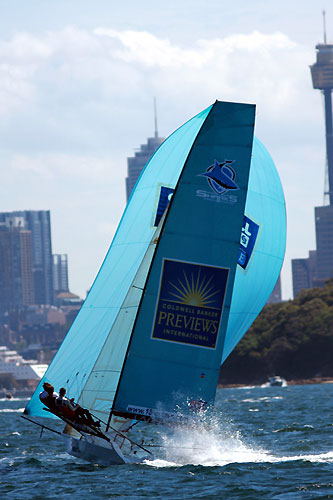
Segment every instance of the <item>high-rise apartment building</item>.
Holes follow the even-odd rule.
[[[22,227],[23,220],[19,217],[15,217],[0,225],[0,310],[1,314],[10,310],[33,304],[35,300],[34,293],[33,267],[32,248],[32,233]]]
[[[316,280],[317,266],[317,251],[309,251],[309,258],[292,259],[292,264],[293,291],[294,299],[302,289],[308,289],[319,285]]]
[[[50,211],[33,211],[28,210],[26,211],[0,212],[0,225],[9,225],[13,224],[15,220],[20,220],[20,228],[31,232],[32,246],[33,274],[34,286],[35,304],[54,304],[53,277],[53,266],[51,236]]]
[[[55,294],[62,292],[69,292],[68,281],[68,258],[67,254],[53,254],[53,278],[54,290]]]
[[[293,297],[295,298],[301,290],[305,289],[312,288],[312,282],[309,277],[309,258],[300,258],[298,259],[292,259],[291,264],[292,262],[292,269],[293,291]]]
[[[317,247],[317,266],[316,279],[321,281],[323,286],[326,279],[333,277],[333,204],[328,205],[315,208],[316,243]]]

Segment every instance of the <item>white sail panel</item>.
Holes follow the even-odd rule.
[[[156,248],[156,244],[158,240],[165,215],[160,222],[158,227],[154,234],[145,256],[139,268],[122,306],[92,370],[84,387],[79,400],[80,405],[90,409],[93,415],[106,422],[108,418],[116,391],[130,337],[141,299],[150,265]]]

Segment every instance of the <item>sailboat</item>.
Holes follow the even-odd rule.
[[[50,382],[56,389],[64,385],[68,394],[100,421],[99,432],[66,421],[62,434],[69,454],[91,462],[107,465],[141,461],[151,457],[151,449],[144,443],[133,440],[130,435],[141,422],[172,425],[209,411],[213,406],[220,367],[246,332],[265,304],[278,278],[283,261],[286,241],[286,217],[284,196],[278,173],[268,151],[254,135],[255,105],[217,101],[183,125],[165,140],[145,167],[136,184],[104,261],[81,309],[25,410],[24,417],[57,417],[44,410],[38,396],[44,382]]]

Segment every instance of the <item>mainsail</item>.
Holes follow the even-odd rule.
[[[122,416],[137,415],[149,416],[173,414],[180,409],[184,414],[199,401],[210,405],[214,400],[229,314],[239,250],[239,243],[246,201],[252,149],[255,109],[253,105],[225,103],[216,103],[202,127],[187,159],[170,204],[169,210],[152,263],[114,403],[113,410]]]
[[[279,178],[272,160],[263,145],[253,136],[255,109],[253,105],[217,102],[176,130],[160,147],[142,173],[130,199],[108,253],[84,304],[26,409],[31,415],[46,416],[37,396],[45,379],[57,387],[66,386],[69,394],[104,421],[112,408],[114,413],[125,417],[151,416],[154,412],[171,413],[180,408],[185,412],[197,401],[211,403],[214,399],[220,363],[226,358],[260,312],[276,282],[283,261],[286,228],[284,198]]]

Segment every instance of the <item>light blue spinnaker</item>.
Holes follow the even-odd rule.
[[[258,139],[254,138],[248,191],[245,209],[245,215],[258,223],[259,231],[249,265],[245,271],[241,266],[237,266],[234,289],[226,337],[223,349],[222,364],[247,331],[264,306],[274,287],[282,267],[286,244],[286,215],[284,195],[278,173],[271,157],[266,149]]]

